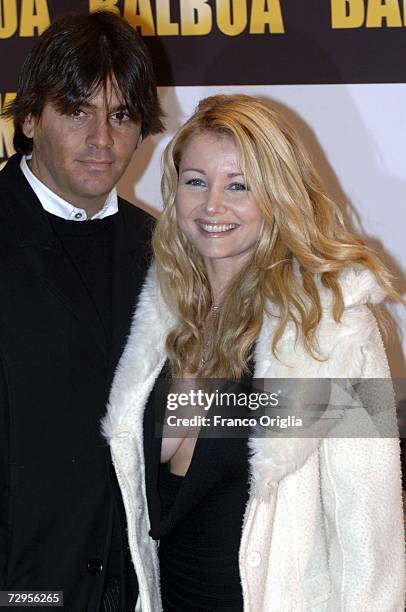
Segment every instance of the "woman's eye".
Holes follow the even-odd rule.
[[[197,178],[193,178],[186,180],[186,185],[196,186],[201,187],[201,186],[205,186],[205,183],[203,179]]]
[[[248,188],[244,183],[238,182],[233,182],[229,187],[230,190],[235,191],[247,191],[248,189]]]

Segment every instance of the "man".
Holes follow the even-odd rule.
[[[130,26],[110,11],[62,18],[44,32],[24,63],[15,100],[7,112],[15,124],[14,146],[19,153],[11,158],[0,175],[0,591],[63,591],[64,610],[71,612],[134,611],[138,587],[127,547],[125,513],[107,446],[99,431],[113,374],[122,351],[135,303],[147,267],[151,223],[150,216],[117,197],[115,185],[124,172],[138,143],[148,135],[163,130],[151,63],[141,40]]]

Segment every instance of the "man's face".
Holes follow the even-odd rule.
[[[47,102],[39,118],[27,115],[23,127],[24,134],[33,140],[33,152],[30,166],[32,171],[44,184],[61,197],[73,205],[85,209],[89,215],[95,214],[103,205],[107,195],[123,174],[137,145],[140,135],[140,126],[130,118],[124,105],[110,85],[106,92],[101,88],[79,108],[69,115],[61,114],[51,103]]]

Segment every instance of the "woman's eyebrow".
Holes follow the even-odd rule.
[[[188,171],[192,171],[197,172],[201,174],[206,175],[206,172],[204,170],[196,168],[190,167],[182,169],[181,173]]]

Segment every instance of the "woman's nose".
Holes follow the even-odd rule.
[[[224,194],[223,190],[215,189],[210,189],[207,194],[204,204],[204,208],[206,213],[210,216],[224,213],[226,209],[224,198]]]

